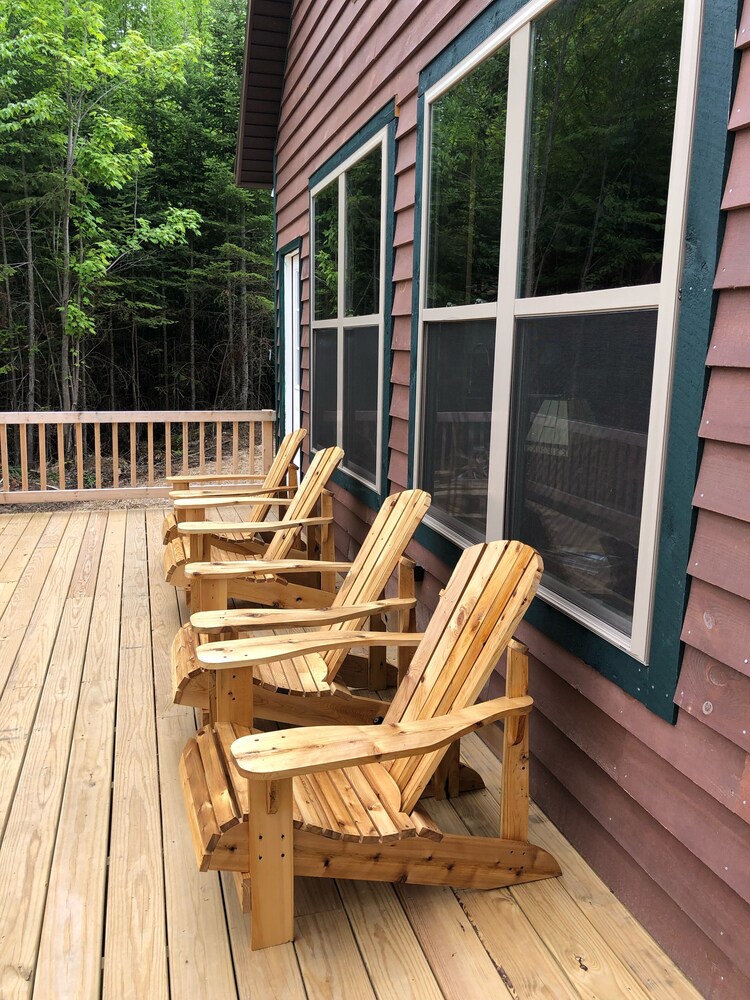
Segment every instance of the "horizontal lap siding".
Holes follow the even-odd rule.
[[[354,4],[346,0],[300,0],[293,11],[278,140],[276,181],[278,242],[282,245],[299,236],[303,238],[302,310],[303,344],[309,344],[309,180],[312,174],[381,109],[394,100],[398,108],[394,256],[393,397],[391,401],[388,474],[391,485],[401,488],[407,485],[411,306],[415,186],[417,85],[420,70],[486,6],[487,0],[395,0]],[[309,353],[303,352],[303,387],[309,387]],[[303,410],[309,427],[309,393],[303,392]]]
[[[750,995],[750,951],[742,932],[750,926],[748,898],[750,770],[749,757],[750,673],[743,659],[750,656],[750,573],[750,443],[748,413],[750,388],[750,128],[750,56],[746,54],[730,118],[736,141],[724,199],[729,221],[715,284],[721,291],[708,359],[712,372],[701,431],[705,446],[694,502],[699,512],[690,570],[693,582],[685,625],[687,646],[675,700],[681,709],[675,727],[659,719],[592,668],[531,627],[523,624],[518,632],[532,652],[532,690],[537,702],[532,724],[534,795],[541,805],[708,997],[747,999]],[[303,237],[303,344],[309,344],[309,177],[379,110],[394,99],[398,108],[395,203],[393,315],[388,487],[391,492],[407,485],[410,405],[411,331],[418,73],[486,4],[486,0],[399,0],[352,3],[342,0],[298,0],[293,13],[277,155],[277,217],[279,245]],[[362,503],[336,486],[336,545],[343,557],[352,558],[374,515]],[[423,627],[451,569],[415,541],[408,551],[426,571],[419,591],[419,625]],[[740,24],[739,44],[750,43],[750,8]],[[302,406],[307,418],[309,393],[304,390]]]

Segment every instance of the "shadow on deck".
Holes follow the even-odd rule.
[[[642,997],[684,1000],[698,996],[667,957],[538,809],[532,807],[529,839],[551,851],[561,863],[564,878],[486,892],[360,882],[297,879],[296,942],[251,954],[246,918],[240,911],[231,877],[197,872],[178,776],[178,759],[195,726],[193,711],[172,705],[169,656],[172,637],[187,614],[183,601],[162,578],[161,509],[0,514],[0,900],[0,997],[56,998],[257,998],[365,1000],[369,998],[491,1000],[495,998]],[[473,735],[462,743],[465,760],[482,772],[488,787],[451,802],[429,802],[428,808],[443,829],[493,836],[499,817],[500,764],[481,740]]]

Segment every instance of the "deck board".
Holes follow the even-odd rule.
[[[531,837],[561,860],[563,879],[486,892],[298,879],[296,942],[253,954],[248,947],[248,917],[241,914],[231,876],[197,872],[177,772],[178,755],[195,726],[194,713],[171,703],[169,653],[173,633],[188,614],[183,597],[162,580],[161,509],[146,510],[0,514],[0,802],[3,834],[0,852],[0,996],[97,1000],[101,997],[170,1000],[273,998],[280,1000],[396,1000],[543,998],[649,996],[661,1000],[690,1000],[698,995],[666,956],[542,814],[532,805]],[[486,776],[487,790],[428,807],[445,827],[488,834],[497,826],[500,766],[485,744],[475,736],[464,740],[464,756]]]

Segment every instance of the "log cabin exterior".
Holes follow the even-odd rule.
[[[337,548],[351,559],[385,495],[415,484],[432,491],[434,516],[408,552],[425,571],[418,590],[424,614],[433,608],[463,543],[512,532],[543,549],[551,583],[519,634],[531,651],[533,793],[536,800],[707,997],[750,997],[750,544],[750,6],[727,0],[661,4],[613,2],[612,7],[668,18],[679,66],[660,64],[674,103],[644,121],[652,138],[666,120],[669,187],[658,200],[663,251],[648,243],[617,273],[592,276],[590,238],[585,281],[566,286],[566,247],[548,265],[537,256],[536,286],[528,285],[530,204],[533,122],[546,114],[560,9],[598,8],[568,0],[250,0],[237,170],[240,185],[273,187],[276,205],[279,413],[282,429],[301,419],[312,445],[342,444],[349,457],[335,480]],[[500,135],[483,135],[485,159],[500,164],[504,190],[473,185],[474,208],[451,202],[451,160],[440,161],[440,142],[461,149],[460,124],[491,107],[503,119]],[[623,66],[636,46],[650,52],[648,21],[641,36],[612,23],[612,44],[623,46]],[[567,339],[573,387],[554,363],[555,326]],[[590,318],[608,323],[606,358],[597,356]],[[369,201],[377,205],[357,234],[346,225]],[[623,415],[616,432],[601,415],[605,398]],[[503,220],[501,235],[491,233],[492,207]],[[473,211],[471,237],[456,235]],[[494,254],[495,281],[481,271]],[[471,102],[476,115],[454,113]]]

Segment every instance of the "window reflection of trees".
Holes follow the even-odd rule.
[[[526,188],[526,218],[521,295],[530,296],[628,286],[659,281],[661,265],[682,23],[682,0],[561,0],[535,22]]]

